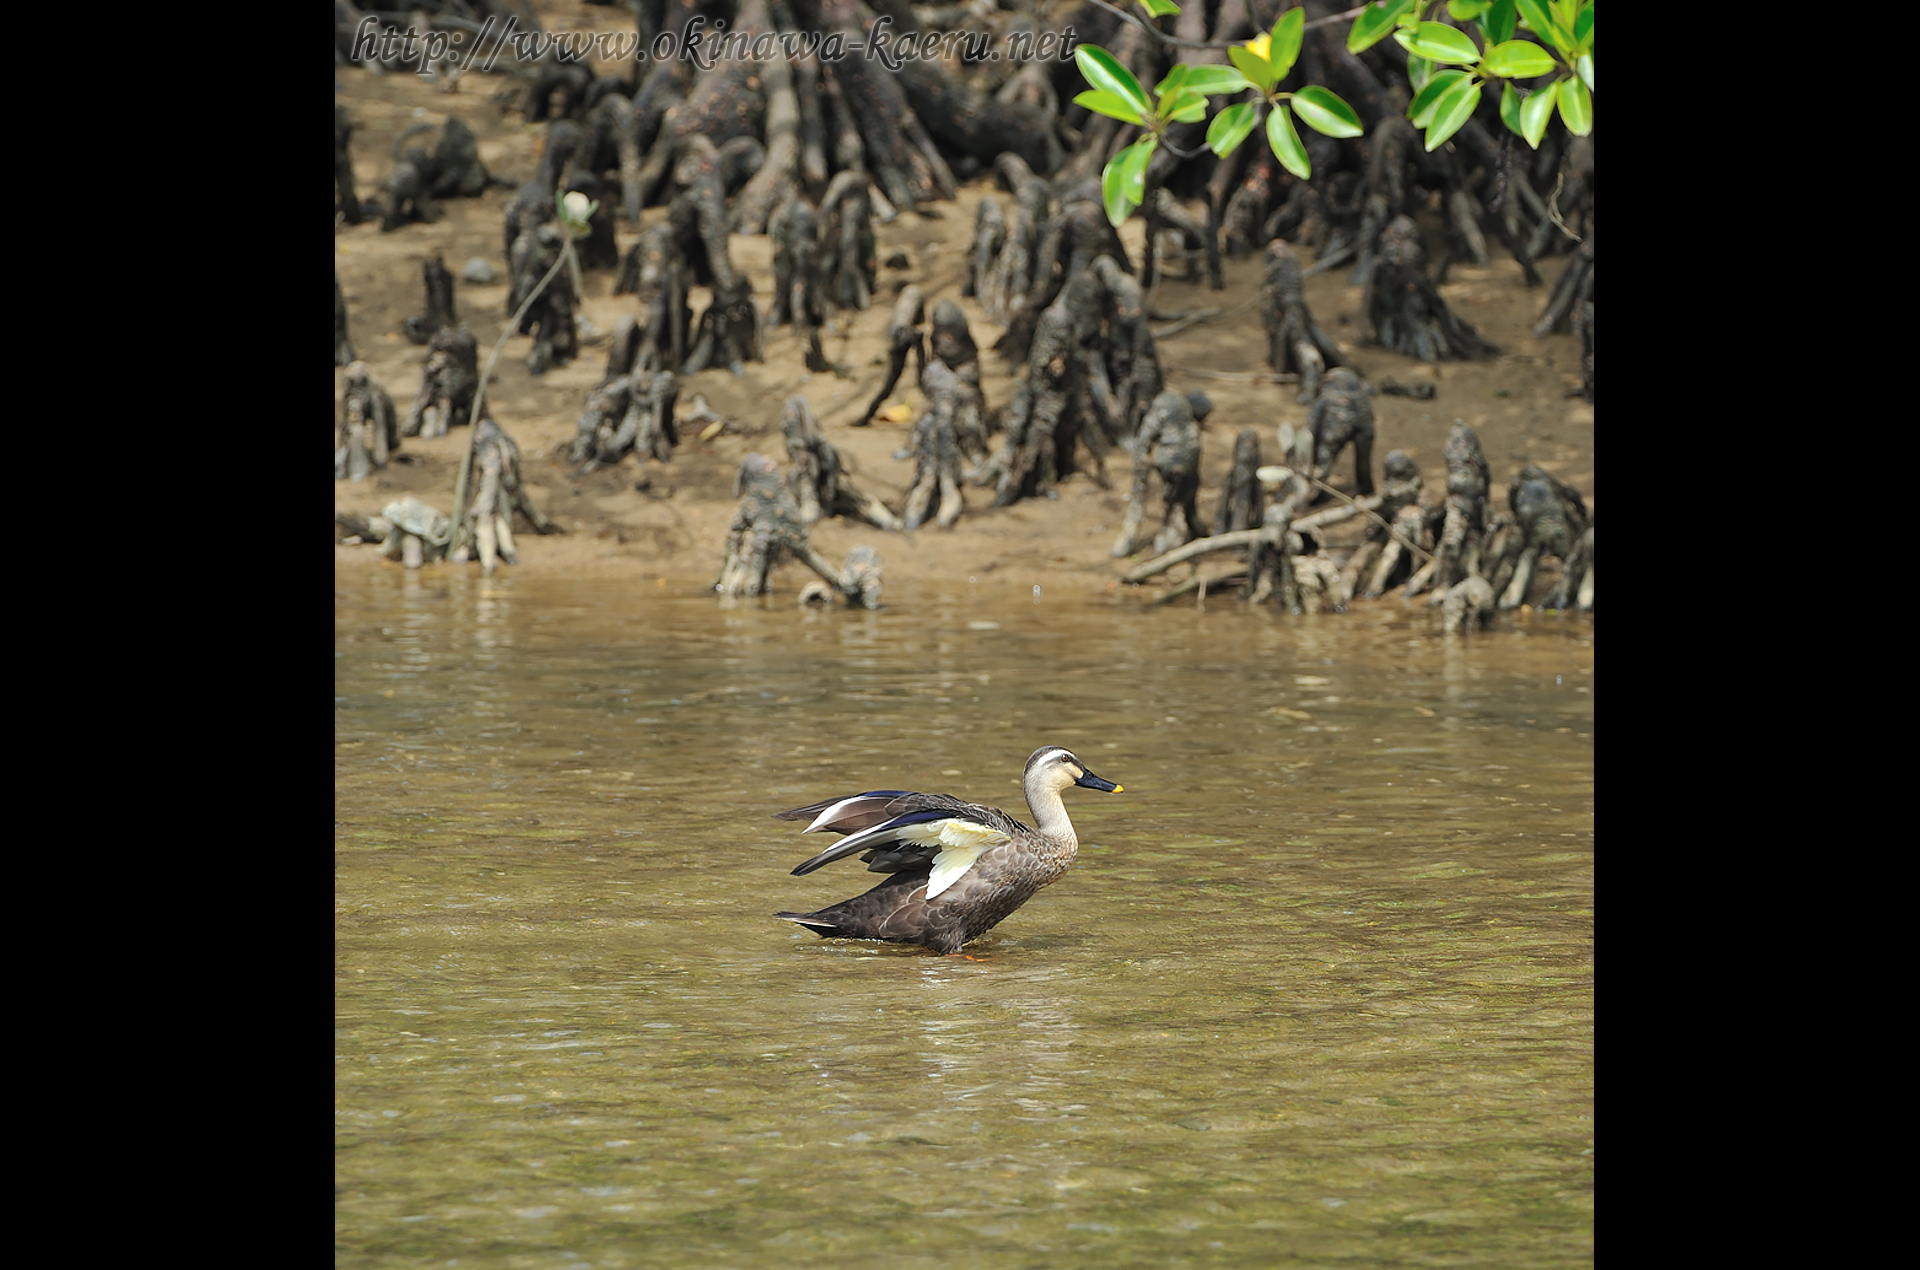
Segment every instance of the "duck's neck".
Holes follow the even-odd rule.
[[[1061,797],[1061,791],[1037,780],[1030,780],[1025,790],[1026,799],[1035,817],[1036,828],[1045,836],[1062,844],[1070,851],[1077,849],[1077,838]]]

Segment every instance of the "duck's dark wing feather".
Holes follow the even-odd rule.
[[[792,874],[805,875],[833,861],[864,852],[871,871],[892,872],[933,860],[942,848],[941,842],[924,840],[927,833],[946,821],[965,821],[1012,837],[1026,828],[998,809],[970,804],[948,795],[890,791],[875,791],[784,813],[780,818],[797,819],[811,810],[817,817],[808,830],[825,829],[850,835],[834,846],[799,865]]]
[[[894,799],[913,796],[910,791],[882,790],[825,800],[819,803],[776,814],[776,819],[787,820],[807,819],[816,821],[809,829],[829,829],[843,833],[852,833],[882,822],[891,815],[886,809]],[[834,814],[822,817],[830,811]]]

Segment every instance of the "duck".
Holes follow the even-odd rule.
[[[945,795],[896,790],[876,790],[828,800],[777,814],[776,820],[811,820],[802,832],[833,831],[844,839],[791,870],[800,877],[855,853],[886,878],[866,893],[812,912],[780,912],[773,916],[808,928],[824,938],[850,938],[916,944],[946,955],[959,955],[964,945],[989,931],[1068,870],[1077,854],[1078,840],[1061,796],[1071,786],[1116,793],[1124,787],[1095,775],[1070,749],[1045,745],[1030,755],[1023,771],[1024,796],[1036,822],[1030,827],[1001,810]]]

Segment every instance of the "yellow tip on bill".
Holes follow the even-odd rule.
[[[1116,784],[1113,792],[1124,792],[1124,787]]]

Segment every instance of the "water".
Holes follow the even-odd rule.
[[[1402,608],[1295,620],[1220,604],[1145,612],[1048,594],[891,594],[889,611],[803,613],[625,583],[471,579],[380,570],[337,574],[337,1260],[341,1265],[582,1266],[1095,1267],[1586,1263],[1593,1255],[1593,623],[1540,617],[1467,641],[1438,639]],[[798,879],[787,872],[823,844],[772,813],[872,786],[938,789],[1027,815],[1016,778],[1033,748],[1067,744],[1125,793],[1067,792],[1083,846],[1074,870],[957,959],[892,945],[824,941],[769,914],[844,899],[878,880],[850,860]]]

